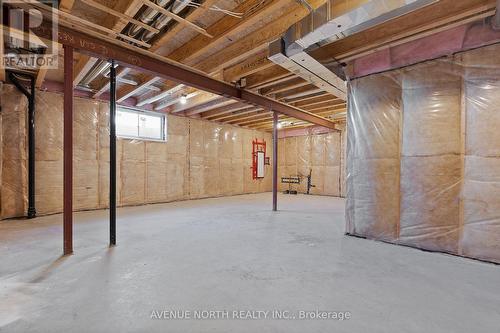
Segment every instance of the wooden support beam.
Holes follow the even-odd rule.
[[[259,50],[263,50],[267,47],[269,42],[278,38],[287,31],[290,26],[310,13],[309,11],[297,3],[291,5],[291,7],[289,11],[278,19],[249,34],[238,40],[207,58],[203,61],[194,67],[204,72],[209,73],[220,70],[222,66],[230,60],[235,63],[244,59],[249,55]],[[309,0],[310,3],[313,8],[317,8],[325,2],[325,0]]]
[[[223,18],[206,29],[214,37],[210,38],[201,34],[197,36],[174,51],[168,54],[166,57],[172,60],[193,66],[200,57],[208,52],[219,43],[225,41],[228,36],[236,34],[250,27],[263,17],[270,14],[274,10],[284,5],[289,0],[247,0],[233,10],[237,12],[245,13],[243,20],[229,15],[224,16]],[[161,54],[161,47],[173,36],[168,34],[160,39],[151,46],[150,51]],[[147,81],[153,78],[152,76],[142,75],[140,81]],[[126,93],[124,89],[117,94],[119,99]]]
[[[291,79],[266,88],[259,89],[259,93],[263,95],[265,95],[276,94],[303,87],[310,84],[311,83],[299,77],[292,77]]]
[[[253,126],[253,125],[262,123],[264,121],[272,121],[272,114],[270,113],[268,113],[261,118],[248,120],[241,122],[238,123],[239,126]]]
[[[223,115],[241,110],[251,107],[254,107],[245,103],[239,102],[238,103],[213,109],[202,113],[200,117],[211,120],[214,120]]]
[[[59,24],[58,37],[60,43],[73,47],[80,52],[105,59],[115,59],[118,64],[138,70],[142,70],[171,81],[190,86],[214,94],[270,109],[292,117],[327,127],[334,127],[334,123],[326,119],[274,100],[214,79],[198,71],[193,70],[142,49],[132,47],[128,44],[103,35],[89,34],[78,31],[73,27]],[[33,29],[36,34],[42,38],[52,39],[52,28],[45,23]]]
[[[118,97],[117,100],[118,103],[122,102],[128,98],[133,96],[147,87],[161,80],[161,79],[162,78],[154,76],[156,77],[150,77],[148,80],[140,82],[137,86],[127,86],[121,89]]]
[[[41,67],[38,71],[36,78],[35,85],[35,87],[39,89],[42,85],[45,79],[46,73],[47,75],[48,69],[45,67]]]
[[[250,75],[245,78],[246,82],[246,88],[249,89],[261,88],[281,82],[285,81],[294,77],[294,75],[290,72],[280,66],[275,65],[263,71]]]
[[[155,41],[149,51],[155,52],[159,51],[162,47],[166,45],[184,29],[184,26],[180,24],[177,24],[172,27]],[[208,9],[219,0],[205,0],[203,3],[203,7],[199,7],[188,14],[185,18],[191,22],[195,22],[207,14]],[[209,37],[200,34],[200,36],[209,40],[213,40],[214,36],[210,39]],[[212,33],[209,29],[207,32]]]
[[[50,15],[57,14],[59,22],[65,24],[72,26],[78,26],[86,31],[91,31],[95,33],[113,36],[141,46],[147,47],[151,46],[150,44],[129,36],[121,33],[117,31],[84,19],[79,17],[54,8],[40,2],[32,2],[29,0],[19,0],[30,7],[34,7],[44,11]]]
[[[220,97],[214,94],[202,91],[195,96],[191,98],[189,98],[185,104],[181,103],[180,101],[168,107],[167,112],[172,113],[178,113],[182,111],[186,111],[188,110],[204,104],[208,102],[212,102],[214,100],[219,100]]]
[[[206,30],[191,22],[181,17],[149,0],[142,0],[142,3],[147,6],[157,11],[166,16],[171,18],[179,23],[196,31],[208,37],[212,38],[212,35],[207,32]]]
[[[249,115],[255,113],[253,112],[261,111],[262,109],[258,107],[250,106],[250,107],[229,113],[221,115],[210,120],[213,120],[211,121],[228,122],[235,119],[236,119],[245,115]]]
[[[79,60],[75,69],[75,73],[74,84],[76,86],[95,63],[97,59],[90,57],[86,55],[82,55]],[[142,6],[142,0],[124,0],[118,2],[114,9],[119,12],[124,13],[125,15],[133,17],[139,10]],[[122,31],[128,23],[122,20],[111,15],[107,15],[107,17],[101,23],[102,25],[115,31]]]
[[[72,10],[75,0],[61,0],[59,3],[59,10],[66,11],[64,12],[69,12]]]
[[[247,114],[239,115],[229,118],[225,119],[224,121],[225,123],[234,124],[238,124],[248,120],[253,120],[256,118],[260,117],[267,112],[269,112],[262,109],[257,109],[257,111],[249,112]]]
[[[183,111],[186,116],[193,116],[209,110],[214,108],[223,106],[230,105],[237,103],[237,101],[229,99],[222,97],[220,97],[201,104],[196,106],[194,106]]]
[[[82,55],[75,66],[74,73],[73,85],[75,86],[79,84],[83,78],[90,70],[95,64],[96,63],[98,59],[96,58],[92,58],[86,55]]]
[[[322,91],[321,89],[314,85],[310,84],[299,88],[288,90],[284,92],[280,93],[274,95],[274,98],[279,100],[284,99],[291,99],[297,97],[308,96],[315,93]]]
[[[141,27],[151,32],[155,33],[159,33],[161,31],[148,25],[141,21],[139,21],[128,15],[115,10],[112,8],[108,7],[93,0],[79,0],[81,1],[87,5],[105,12],[124,20],[133,24]]]
[[[237,64],[227,68],[223,70],[223,77],[224,81],[229,82],[235,82],[242,78],[246,76],[266,69],[274,66],[274,63],[269,60],[268,61],[269,51],[267,48],[265,50],[261,51],[254,55]]]
[[[198,35],[173,52],[166,56],[172,60],[182,62],[189,65],[194,65],[200,57],[216,45],[220,43],[230,36],[235,35],[244,30],[255,25],[258,21],[278,8],[282,7],[286,4],[286,0],[246,0],[232,11],[244,13],[244,17],[242,19],[227,15],[207,28],[207,32],[211,34],[212,38],[202,35]],[[151,52],[157,52],[166,41],[168,37],[164,37],[159,39],[151,48]]]
[[[315,110],[332,109],[338,108],[340,107],[345,108],[346,104],[346,102],[345,101],[333,102],[329,101],[327,102],[323,102],[323,103],[311,106],[304,107],[300,108],[311,112],[317,111]]]
[[[110,80],[108,79],[106,83],[93,95],[93,98],[97,98],[105,92],[110,89]],[[122,69],[121,67],[116,75],[116,79],[122,78],[123,77],[128,74],[131,70],[130,68],[122,67]]]
[[[339,102],[343,101],[345,103],[343,100],[332,96],[332,95],[327,94],[318,97],[314,97],[308,100],[293,103],[291,104],[299,108],[317,105],[326,102]]]
[[[311,100],[321,96],[331,96],[329,97],[333,96],[323,91],[319,91],[310,95],[302,96],[293,98],[289,98],[287,99],[287,103],[292,105],[297,102]]]

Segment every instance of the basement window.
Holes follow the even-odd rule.
[[[119,107],[116,113],[116,126],[117,136],[124,138],[135,139],[158,141],[166,141],[166,115],[161,114]]]

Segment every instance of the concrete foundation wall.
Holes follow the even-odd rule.
[[[272,166],[266,166],[265,178],[257,180],[252,179],[252,141],[258,139],[267,141],[267,156],[272,157],[272,137],[270,133],[217,124],[210,122],[168,115],[168,141],[164,142],[119,139],[117,143],[117,199],[120,206],[137,205],[190,199],[272,191]],[[108,124],[109,108],[107,103],[87,99],[75,98],[74,107],[74,210],[82,210],[106,208],[108,204],[109,180],[109,133]],[[27,207],[27,149],[26,120],[27,100],[13,85],[3,85],[0,96],[2,109],[1,118],[2,159],[0,208],[2,218],[25,216]],[[62,110],[63,98],[61,94],[37,91],[36,109],[36,207],[38,215],[62,212],[63,196],[63,114]]]
[[[500,101],[500,45],[494,45],[394,71],[369,76],[352,81],[350,94],[348,156],[347,231],[352,234],[416,247],[428,250],[445,252],[500,263],[500,136],[498,130],[500,123],[499,105]]]

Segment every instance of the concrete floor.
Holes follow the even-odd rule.
[[[0,332],[7,332],[344,332],[498,332],[500,320],[500,267],[460,258],[344,236],[344,200],[335,198],[312,196],[279,196],[281,212],[270,213],[271,194],[259,194],[119,209],[118,218],[118,247],[107,248],[108,231],[106,211],[75,213],[75,255],[61,258],[61,214],[28,221],[12,220],[0,223]],[[350,311],[351,320],[279,320],[273,319],[165,320],[151,319],[152,310],[225,310],[229,311],[248,310],[258,311],[289,310],[292,314],[315,309],[329,311]]]

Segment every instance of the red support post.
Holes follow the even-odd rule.
[[[64,144],[63,191],[63,241],[64,255],[68,255],[73,253],[73,233],[72,206],[73,184],[73,47],[65,45],[64,48]]]
[[[273,113],[273,211],[277,211],[277,199],[278,177],[278,114],[275,110]]]

